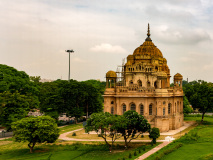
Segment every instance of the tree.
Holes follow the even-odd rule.
[[[203,122],[204,116],[207,111],[212,111],[213,107],[213,87],[212,83],[208,83],[202,80],[197,80],[199,81],[194,81],[190,82],[184,86],[184,90],[185,94],[189,100],[193,107],[194,108],[198,108],[199,110],[202,114],[202,118],[201,123]]]
[[[38,87],[34,82],[30,81],[29,77],[25,72],[16,70],[15,68],[0,64],[0,117],[0,122],[1,122],[3,126],[7,127],[7,129],[10,129],[10,126],[12,122],[20,119],[26,116],[29,110],[35,108],[39,107],[39,102],[38,97],[39,91]]]
[[[23,118],[26,117],[30,109],[29,102],[30,104],[31,99],[27,99],[30,98],[17,92],[13,93],[8,92],[10,91],[6,91],[2,93],[0,93],[0,120],[1,124],[7,128],[7,130],[10,130],[11,128],[11,123]]]
[[[67,115],[71,116],[76,118],[76,120],[80,117],[84,115],[91,114],[95,112],[99,112],[103,110],[103,104],[101,92],[92,84],[89,82],[80,82],[73,80],[69,82],[61,80],[56,80],[58,81],[42,83],[40,87],[40,97],[39,95],[40,103],[40,108],[42,112],[45,112],[45,114],[52,115],[56,116],[62,113],[67,113]]]
[[[59,136],[59,129],[58,129],[54,119],[48,116],[41,116],[39,117],[30,117],[24,118],[16,122],[14,122],[12,123],[12,127],[14,135],[14,140],[17,142],[23,142],[27,141],[29,142],[28,146],[30,149],[31,154],[33,151],[33,149],[36,143],[45,143],[43,142],[51,143],[55,142]]]
[[[107,112],[104,113],[102,112],[98,113],[93,113],[87,121],[87,125],[85,127],[85,132],[94,131],[103,138],[105,142],[109,147],[110,151],[112,150],[113,145],[115,141],[116,140],[122,136],[118,131],[118,128],[121,127],[125,127],[125,123],[123,123],[123,121],[122,117],[117,115],[113,115]],[[111,144],[107,141],[107,137],[111,139]]]
[[[159,128],[157,128],[153,127],[150,131],[149,133],[149,137],[153,139],[152,142],[154,144],[156,144],[156,140],[160,135],[160,133]]]
[[[193,112],[193,110],[190,106],[190,104],[187,97],[185,95],[183,98],[183,110],[184,114],[188,114]]]
[[[128,110],[130,111],[126,111],[123,115],[124,119],[122,123],[124,124],[118,128],[118,132],[120,132],[124,138],[126,147],[128,147],[128,145],[131,141],[132,140],[138,138],[139,136],[140,135],[148,131],[148,133],[151,127],[147,120],[141,115],[139,115],[136,111]]]

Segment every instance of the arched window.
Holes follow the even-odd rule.
[[[149,107],[149,115],[152,115],[152,104],[150,104]]]
[[[122,107],[123,111],[123,115],[125,111],[126,113],[126,105],[124,103]]]
[[[163,109],[163,116],[165,116],[165,106]]]
[[[142,81],[140,80],[138,80],[138,86],[141,87],[142,87]]]
[[[114,101],[111,101],[111,104],[114,104]]]
[[[177,112],[179,112],[179,100],[177,103]]]
[[[172,113],[171,112],[171,103],[169,103],[168,106],[168,114]]]
[[[147,82],[147,87],[150,87],[150,81]]]
[[[144,115],[144,107],[141,103],[140,108],[140,115]]]
[[[111,114],[114,114],[114,107],[111,107]]]
[[[130,110],[136,111],[136,107],[134,103],[132,103],[130,107]]]
[[[155,81],[154,84],[155,89],[157,89],[157,81]]]
[[[129,82],[130,85],[134,83],[133,82],[131,79]]]

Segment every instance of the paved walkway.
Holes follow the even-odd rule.
[[[145,153],[141,156],[134,160],[143,160],[151,155],[159,150],[167,145],[173,141],[166,141],[162,143],[151,150]]]

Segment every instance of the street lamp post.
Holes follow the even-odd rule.
[[[73,53],[75,51],[71,50],[65,50],[68,54],[69,52],[69,71],[68,80],[70,83],[70,53]]]

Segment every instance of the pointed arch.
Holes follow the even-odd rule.
[[[139,105],[140,111],[140,115],[144,115],[144,108],[143,104],[141,104]]]
[[[111,114],[114,114],[114,107],[111,107]]]
[[[135,103],[131,102],[133,103],[130,103],[130,110],[136,111],[136,107]]]
[[[153,106],[152,102],[149,106],[149,115],[152,115],[153,113]]]
[[[142,81],[139,79],[137,82],[139,87],[142,87]]]
[[[126,104],[124,102],[122,105],[122,111],[123,115],[125,111],[126,113]]]

